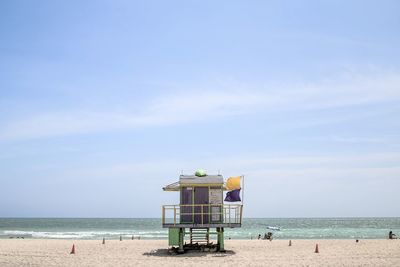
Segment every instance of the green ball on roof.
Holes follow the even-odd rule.
[[[207,175],[205,171],[206,170],[200,169],[196,171],[195,174],[195,175],[199,177],[203,177]]]

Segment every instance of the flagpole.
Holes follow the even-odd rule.
[[[243,184],[242,195],[242,206],[244,203],[244,184],[245,186],[244,181],[244,175],[242,175],[242,181],[243,179],[242,186]]]

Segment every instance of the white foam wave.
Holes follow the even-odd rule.
[[[5,230],[0,236],[30,236],[33,238],[43,238],[66,239],[93,239],[105,237],[118,239],[121,235],[124,238],[130,238],[133,236],[139,236],[142,238],[146,238],[150,239],[155,238],[167,238],[167,233],[163,231],[155,231],[147,232],[143,231],[135,232],[134,231],[128,232],[126,230],[122,231],[92,231],[70,232],[69,231],[63,232],[37,231],[32,231],[10,230]]]

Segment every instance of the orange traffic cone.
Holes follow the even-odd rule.
[[[104,246],[105,242],[105,238],[104,237],[102,243]]]
[[[71,254],[75,254],[75,246],[73,243],[72,249],[70,253]]]
[[[319,253],[319,249],[318,244],[316,244],[315,251],[315,253]]]
[[[289,242],[289,246],[292,246],[292,243],[290,239]]]

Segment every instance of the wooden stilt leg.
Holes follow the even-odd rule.
[[[220,227],[217,228],[218,238],[218,250],[221,252],[225,252],[224,245],[224,228]]]
[[[184,247],[183,249],[184,241],[184,236],[185,228],[180,228],[179,237],[179,246],[178,253],[184,253]]]

